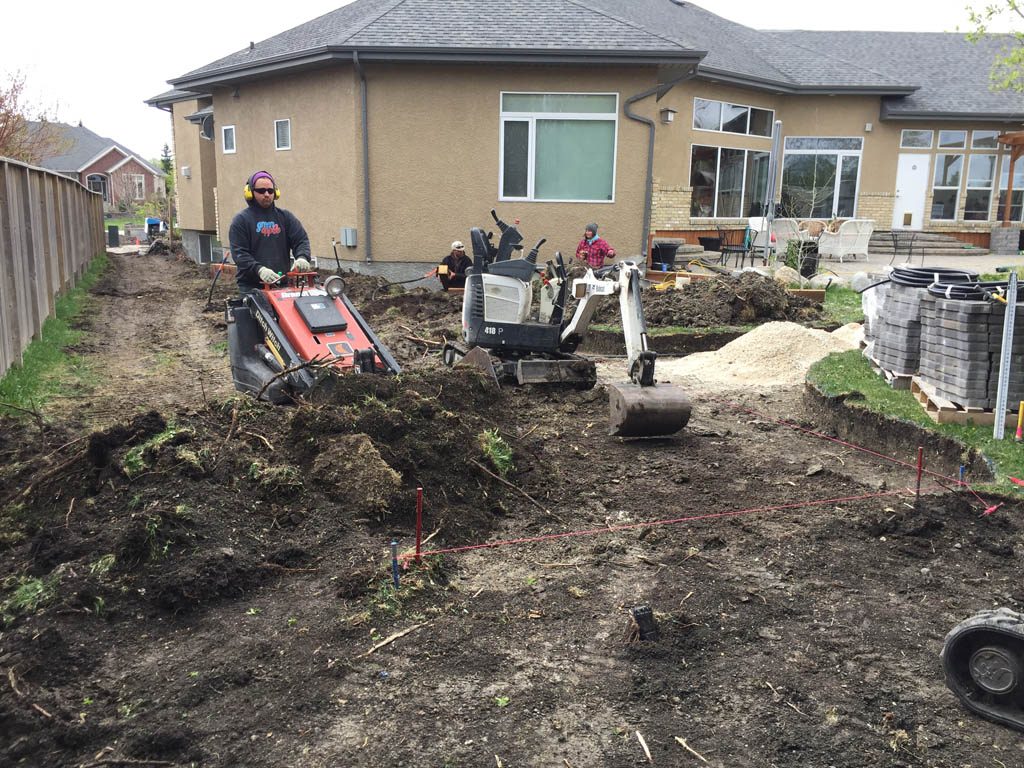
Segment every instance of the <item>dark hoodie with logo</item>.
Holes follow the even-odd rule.
[[[309,259],[311,251],[307,233],[297,217],[286,210],[272,205],[264,210],[254,199],[234,217],[229,230],[229,245],[232,258],[237,267],[236,281],[240,289],[252,289],[261,285],[258,273],[260,267],[265,266],[280,274],[289,271],[291,261],[290,254],[296,258]]]

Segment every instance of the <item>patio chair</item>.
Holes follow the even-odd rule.
[[[737,264],[741,265],[744,260],[749,249],[748,244],[743,241],[746,239],[745,233],[737,230],[725,230],[719,227],[718,230],[723,265],[728,265],[729,257],[734,256]]]
[[[767,264],[770,253],[775,250],[774,243],[769,242],[768,222],[766,217],[750,217],[748,221],[748,234],[747,238],[748,252],[752,266],[755,258],[762,258],[762,264]]]
[[[874,228],[874,222],[870,220],[851,219],[843,222],[835,233],[824,231],[818,239],[818,250],[821,257],[829,257],[836,258],[841,264],[846,256],[855,259],[859,254],[867,258],[868,244]]]

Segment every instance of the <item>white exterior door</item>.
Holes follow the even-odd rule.
[[[929,154],[899,154],[892,227],[894,229],[908,228],[913,229],[922,229],[925,200],[928,180]]]

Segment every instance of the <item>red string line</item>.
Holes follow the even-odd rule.
[[[634,529],[677,524],[705,520],[732,517],[760,512],[768,512],[807,507],[817,506],[906,494],[914,495],[910,488],[876,493],[799,502],[771,506],[757,507],[676,518],[619,525],[527,537],[420,552],[421,557],[448,554],[569,538],[603,534]],[[415,557],[415,553],[403,553],[399,558],[405,562]]]
[[[716,401],[734,409],[790,428],[867,454],[917,471],[917,464],[898,459],[850,442],[824,434],[789,421],[761,413],[741,404],[726,400],[718,400]],[[924,468],[922,472],[935,478],[950,482],[967,490],[981,503],[988,507],[988,502],[979,495],[967,482]]]

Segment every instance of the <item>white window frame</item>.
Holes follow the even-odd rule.
[[[617,174],[617,158],[619,95],[617,92],[566,92],[544,91],[520,91],[500,91],[499,96],[499,116],[498,199],[502,201],[527,201],[539,203],[569,203],[614,204]],[[609,121],[613,123],[611,199],[539,199],[535,197],[536,122],[543,119]],[[593,96],[614,97],[616,110],[612,113],[503,112],[504,95],[575,96]],[[505,122],[528,122],[527,163],[527,195],[523,197],[505,196],[504,189],[505,156],[504,152]]]
[[[279,151],[290,150],[292,147],[292,141],[290,119],[286,118],[284,119],[279,119],[274,121],[274,133],[275,149]],[[279,145],[278,125],[282,123],[287,124],[288,136],[288,142],[286,146]]]
[[[734,102],[695,96],[693,100],[691,126],[693,130],[711,133],[716,133],[731,136],[747,136],[757,139],[771,139],[771,129],[767,136],[750,133],[750,124],[751,110],[756,109],[771,113],[771,119],[768,126],[774,126],[775,118],[775,109],[753,105],[742,104]],[[746,133],[722,130],[723,117],[720,112],[719,129],[700,128],[695,125],[696,115],[696,100],[719,103],[722,107],[729,105],[747,109]]]
[[[107,177],[103,174],[88,174],[86,187],[91,191],[101,194],[104,202],[109,202],[108,185]]]
[[[840,198],[839,194],[844,158],[849,156],[858,158],[857,171],[854,194],[854,210],[847,218],[855,218],[859,199],[860,184],[862,179],[863,163],[863,148],[864,142],[862,138],[850,136],[786,136],[783,142],[783,155],[779,170],[780,174],[779,189],[781,193],[785,167],[785,160],[787,155],[806,155],[837,154],[836,179],[833,196],[831,218],[836,218]],[[809,139],[857,140],[861,142],[860,149],[794,149],[786,148],[786,141],[792,139]]]
[[[967,156],[967,168],[965,178],[965,207],[968,194],[972,190],[989,192],[989,197],[986,216],[984,219],[967,219],[966,207],[963,216],[964,222],[973,221],[990,221],[992,216],[993,188],[998,180],[999,168],[999,155],[994,152],[989,153],[982,153],[972,154]],[[990,181],[987,186],[972,185],[970,169],[976,158],[983,158],[986,157],[992,158],[993,177]]]
[[[935,134],[934,130],[928,129],[903,129],[901,132],[900,148],[903,149],[929,150],[933,148],[935,140]],[[905,143],[905,137],[908,132],[919,133],[927,133],[929,136],[929,142],[927,146],[912,146]]]
[[[999,151],[998,137],[1001,133],[997,130],[974,130],[971,135],[971,150],[977,149],[995,152]],[[990,136],[996,139],[996,141],[994,145],[990,147],[981,147],[977,146],[977,140],[980,133],[986,138]]]
[[[936,150],[941,153],[948,154],[959,154],[948,150],[967,149],[967,138],[969,132],[965,129],[947,129],[938,131],[938,140],[936,146]],[[963,140],[960,144],[943,145],[943,134],[963,134]]]
[[[133,199],[138,200],[144,200],[146,196],[145,174],[131,174],[134,191],[133,192]]]
[[[690,144],[688,178],[692,187],[692,180],[693,152],[695,147],[716,150],[715,173],[715,182],[713,198],[712,214],[705,216],[693,215],[691,206],[690,220],[695,221],[706,221],[716,219],[743,219],[750,218],[742,213],[749,209],[746,184],[749,172],[749,163],[751,153],[766,154],[769,150],[708,144],[694,142]],[[719,215],[717,208],[719,196],[719,183],[721,175],[721,150],[741,151],[745,153],[744,158],[740,192],[740,214],[736,216]],[[763,192],[767,195],[767,189]]]
[[[222,154],[233,154],[237,152],[237,134],[235,125],[222,126]],[[226,139],[229,131],[230,131],[232,147],[228,150]]]
[[[955,190],[956,195],[954,209],[954,215],[950,218],[937,218],[933,215],[928,216],[931,221],[939,221],[943,222],[959,220],[960,216],[959,204],[960,198],[960,192],[965,182],[963,177],[966,177],[968,166],[968,155],[963,152],[940,152],[935,154],[934,165],[932,171],[932,209],[931,214],[934,214],[934,194],[936,190]],[[940,186],[936,184],[936,177],[937,171],[940,166],[939,159],[945,156],[959,156],[961,159],[961,179],[956,187],[950,186]]]

